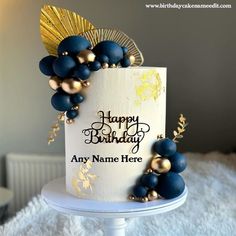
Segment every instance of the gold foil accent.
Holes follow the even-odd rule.
[[[138,99],[135,101],[136,105],[141,105],[142,102],[144,102],[148,100],[157,100],[161,93],[162,82],[161,81],[159,73],[155,70],[150,70],[148,71],[143,73],[139,78],[138,84],[136,87],[136,94]]]
[[[173,141],[177,143],[178,143],[178,140],[176,139],[180,139],[183,138],[183,135],[182,135],[185,131],[188,124],[186,121],[186,118],[182,115],[184,114],[180,114],[179,121],[178,119],[178,123],[179,127],[178,125],[177,130],[174,130],[173,133],[174,136]]]
[[[74,12],[64,9],[55,7],[55,6],[46,5],[41,9],[40,22],[40,27],[41,37],[44,44],[49,54],[53,55],[57,55],[57,48],[60,42],[65,38],[72,35],[77,35],[81,33],[95,28],[89,21]]]
[[[93,47],[98,43],[105,40],[110,40],[114,41],[120,45],[128,48],[128,53],[134,56],[135,59],[134,66],[139,66],[143,64],[144,60],[142,54],[133,40],[128,36],[124,33],[120,31],[112,29],[106,29],[100,28],[102,29],[96,29],[90,30],[80,34],[80,35],[84,37],[90,41]]]
[[[51,126],[51,129],[48,134],[48,145],[49,145],[53,142],[54,142],[58,132],[60,131],[60,122],[64,122],[64,120],[65,114],[62,112],[57,115],[57,119],[55,123]]]
[[[75,191],[77,195],[87,195],[85,194],[89,191],[92,192],[93,188],[92,189],[94,181],[98,178],[96,175],[90,172],[91,169],[93,164],[89,159],[86,163],[87,164],[80,164],[79,169],[76,173],[76,174],[72,179],[72,186]]]

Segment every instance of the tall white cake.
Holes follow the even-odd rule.
[[[80,198],[110,201],[126,201],[132,187],[145,169],[151,157],[151,147],[158,134],[165,134],[166,98],[166,68],[152,67],[130,67],[128,68],[111,68],[98,71],[92,74],[90,79],[91,85],[84,92],[86,99],[80,106],[80,113],[72,125],[65,124],[66,160],[66,188],[68,192]]]

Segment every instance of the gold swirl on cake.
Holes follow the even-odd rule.
[[[124,47],[127,47],[128,49],[129,54],[133,56],[135,59],[135,61],[133,61],[133,65],[136,66],[140,66],[143,64],[144,60],[142,54],[135,43],[131,38],[121,31],[112,29],[105,29],[101,28],[99,29],[95,29],[84,32],[80,34],[80,35],[84,37],[91,42],[92,46],[93,47],[100,42],[105,40],[109,40],[114,41],[120,45]]]
[[[155,70],[150,70],[146,72],[145,72],[139,77],[138,84],[135,89],[136,89],[136,94],[138,99],[135,101],[136,105],[141,105],[141,103],[146,101],[149,100],[157,100],[161,93],[162,84],[159,73]]]
[[[93,188],[93,184],[97,177],[97,176],[89,171],[91,170],[93,163],[89,160],[85,163],[87,164],[80,164],[79,170],[77,171],[75,175],[72,179],[72,186],[78,196],[81,195],[87,195],[85,194],[89,192],[88,191],[92,192]]]
[[[89,21],[74,12],[64,9],[55,7],[55,6],[46,5],[41,9],[40,22],[40,31],[42,40],[49,54],[53,55],[57,55],[57,48],[60,42],[65,38],[72,35],[77,35],[81,33],[95,28]]]

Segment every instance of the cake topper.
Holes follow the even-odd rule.
[[[54,108],[60,112],[56,121],[49,133],[48,144],[55,140],[56,134],[60,128],[60,122],[67,116],[66,123],[71,125],[79,114],[79,104],[83,102],[85,98],[81,92],[85,90],[90,84],[89,78],[92,73],[101,69],[120,67],[139,66],[143,64],[143,57],[133,40],[121,31],[110,29],[96,29],[90,22],[74,12],[64,9],[46,5],[41,9],[40,24],[40,29],[42,40],[46,48],[50,55],[45,57],[40,61],[39,66],[42,73],[50,77],[49,81],[49,85],[55,92],[51,99],[51,103]]]

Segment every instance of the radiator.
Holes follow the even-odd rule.
[[[24,207],[30,199],[40,193],[43,185],[56,178],[61,177],[65,175],[65,158],[60,156],[31,155],[15,154],[7,154],[6,159],[7,187],[13,191],[14,197],[12,201],[9,206],[9,210],[10,214],[14,213]]]

